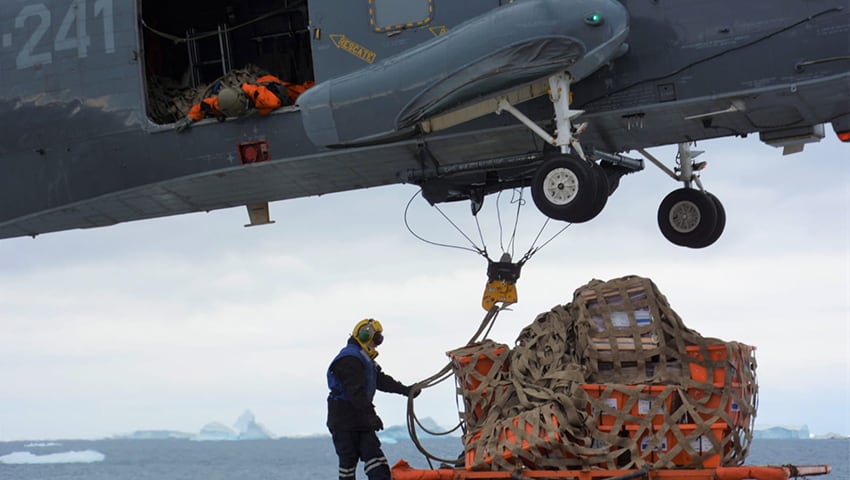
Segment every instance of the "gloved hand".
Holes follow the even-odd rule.
[[[406,396],[414,398],[418,397],[421,392],[421,388],[415,385],[411,386],[408,386],[407,389]]]
[[[178,133],[182,133],[194,123],[194,120],[188,117],[184,117],[184,118],[176,122],[176,130]]]
[[[374,415],[370,416],[367,422],[370,428],[375,431],[383,430],[383,425],[381,420],[377,415],[373,414]]]

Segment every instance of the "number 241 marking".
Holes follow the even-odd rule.
[[[16,69],[23,69],[39,65],[50,64],[53,60],[53,52],[49,51],[36,53],[35,50],[50,28],[51,22],[51,11],[42,3],[24,6],[15,18],[15,29],[25,29],[28,18],[35,18],[37,23],[35,27],[16,58]],[[57,52],[76,49],[78,58],[86,58],[91,41],[87,33],[87,17],[86,0],[72,0],[70,6],[61,23],[54,40],[53,50]],[[114,53],[115,47],[113,7],[113,0],[94,0],[93,5],[94,17],[101,16],[103,20],[104,36],[104,48],[106,53]]]

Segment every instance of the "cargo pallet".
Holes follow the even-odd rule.
[[[392,468],[392,480],[498,480],[502,479],[517,480],[544,479],[601,480],[629,480],[634,479],[657,480],[788,480],[792,478],[830,474],[831,468],[827,465],[790,466],[745,466],[690,469],[604,470],[600,469],[586,470],[519,470],[511,472],[503,471],[471,471],[459,468],[452,469],[446,468],[433,470],[415,469],[403,460],[399,460]]]

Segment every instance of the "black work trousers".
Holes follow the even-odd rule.
[[[369,480],[391,480],[390,470],[387,459],[381,449],[381,444],[374,431],[331,431],[334,446],[339,459],[339,480],[355,480],[358,460],[364,461],[364,470]]]

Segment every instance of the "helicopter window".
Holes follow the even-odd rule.
[[[308,21],[307,0],[183,0],[175,2],[164,2],[157,0],[139,0],[148,116],[156,124],[168,124],[184,117],[191,106],[206,96],[217,83],[249,81],[264,74],[271,74],[289,83],[302,83],[314,79]]]
[[[373,29],[378,32],[392,31],[421,26],[430,22],[433,15],[433,0],[369,0],[370,22]]]

